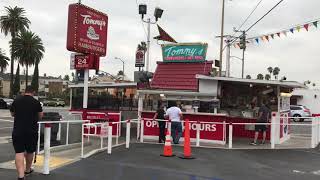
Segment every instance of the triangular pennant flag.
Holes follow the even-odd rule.
[[[255,40],[257,43],[258,45],[259,43],[259,39],[257,37]]]
[[[299,33],[301,28],[302,27],[298,26],[296,27],[296,28]]]
[[[294,28],[291,28],[290,31],[292,33],[294,33]]]
[[[281,33],[279,31],[277,34],[279,38]]]
[[[285,31],[281,32],[286,36],[287,36],[287,32]]]
[[[314,23],[313,21],[313,25],[317,28],[318,22],[319,21],[315,21]]]
[[[306,30],[307,31],[308,31],[309,25],[310,24],[305,24],[304,27]]]
[[[270,35],[273,40],[274,38],[274,34],[272,34]]]
[[[237,47],[236,43],[233,44],[234,48],[238,48]]]
[[[178,43],[166,32],[158,25],[157,24],[159,32],[160,35],[153,38],[156,39],[161,40],[169,42]]]
[[[266,35],[265,38],[268,42],[269,41],[269,37],[270,36]]]
[[[262,42],[263,41],[265,40],[263,35],[261,38]]]
[[[240,43],[237,43],[237,46],[240,47]]]

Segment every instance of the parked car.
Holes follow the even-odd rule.
[[[296,122],[302,122],[304,121],[304,117],[310,117],[312,116],[310,111],[311,110],[306,107],[302,105],[290,105],[290,117],[294,117],[291,119]]]
[[[63,100],[59,98],[54,98],[50,100],[45,100],[43,101],[43,105],[48,106],[52,106],[57,107],[59,106],[64,107],[65,105],[65,104],[64,100]]]
[[[42,117],[41,121],[60,121],[62,120],[62,116],[57,112],[44,112],[43,115],[43,119]],[[59,124],[55,123],[51,125],[51,142],[57,142],[57,136],[59,129]],[[41,142],[43,142],[44,134],[44,126],[42,123],[40,136],[41,138]]]
[[[0,99],[0,109],[7,109],[7,103],[2,99]]]
[[[6,102],[8,110],[10,108],[14,100],[12,99],[7,98],[4,98],[2,99]]]

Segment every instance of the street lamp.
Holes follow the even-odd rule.
[[[236,56],[230,56],[230,58],[234,58],[238,59],[242,61],[242,75],[241,75],[243,79],[244,77],[244,59],[242,58],[240,58]]]
[[[120,58],[116,57],[114,58],[120,60],[123,64],[123,68],[122,73],[123,71],[123,76],[122,80],[124,81],[124,61]]]
[[[150,52],[150,25],[152,24],[156,24],[159,18],[161,18],[163,13],[163,10],[157,7],[154,12],[155,21],[151,21],[151,18],[147,18],[147,20],[144,20],[144,17],[147,13],[147,5],[145,4],[140,4],[139,7],[139,13],[143,22],[148,24],[147,47],[147,56],[146,67],[146,71],[149,71]]]

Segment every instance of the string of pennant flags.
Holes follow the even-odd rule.
[[[246,39],[246,43],[256,44],[260,44],[262,42],[268,42],[273,39],[278,38],[285,37],[290,33],[294,34],[295,30],[296,32],[300,32],[303,28],[305,31],[309,31],[310,27],[318,28],[319,20],[314,20],[316,21],[313,21],[297,25],[293,27],[283,30],[272,33],[269,33],[265,35],[248,38]],[[240,43],[241,42],[237,41],[232,44],[235,48],[240,48]]]

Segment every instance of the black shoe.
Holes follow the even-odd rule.
[[[29,172],[25,172],[25,176],[28,176],[30,175],[35,171],[31,168]]]
[[[21,178],[18,178],[18,180],[25,180],[25,177]]]

